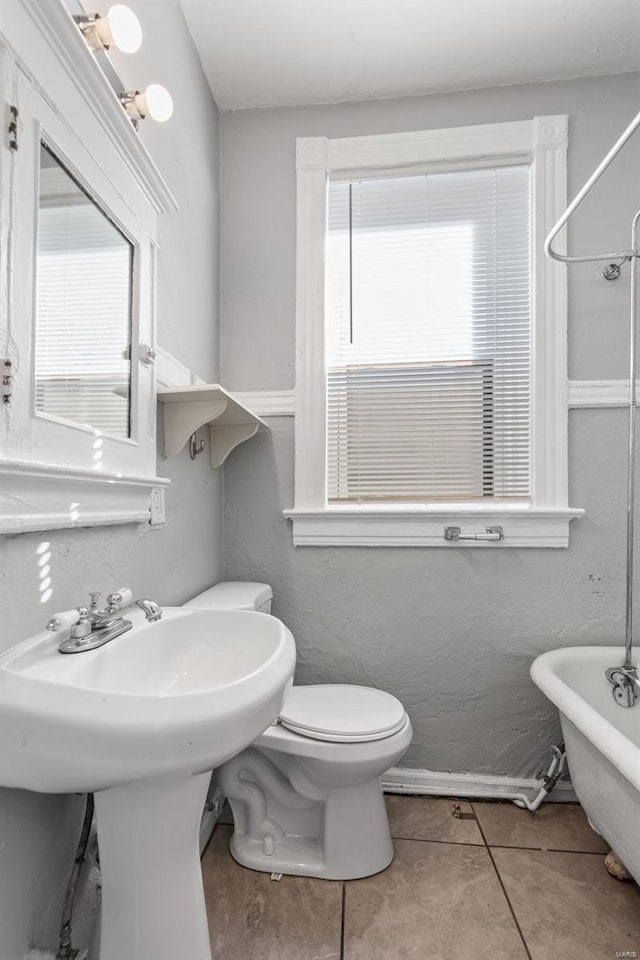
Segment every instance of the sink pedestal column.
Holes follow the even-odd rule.
[[[207,773],[180,779],[145,780],[96,793],[95,799],[102,880],[102,918],[100,960],[212,960],[199,853],[199,828],[211,774]]]

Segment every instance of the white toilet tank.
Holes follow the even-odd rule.
[[[269,585],[261,583],[234,581],[220,583],[197,595],[183,606],[191,608],[230,610],[246,610],[270,613],[273,595],[272,589]]]

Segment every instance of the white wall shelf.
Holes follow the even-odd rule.
[[[218,384],[199,384],[158,390],[158,401],[164,404],[164,423],[165,457],[172,457],[179,453],[196,431],[206,425],[209,429],[211,464],[213,468],[219,467],[238,444],[251,438],[261,427],[268,429],[266,423]]]

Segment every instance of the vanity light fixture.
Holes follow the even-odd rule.
[[[105,16],[93,16],[85,15],[73,17],[91,50],[108,50],[112,45],[124,53],[131,54],[137,52],[142,42],[142,32],[140,22],[134,13],[129,8],[122,4],[115,4],[110,8]]]
[[[148,116],[160,123],[170,119],[173,113],[173,103],[170,93],[162,86],[158,84],[150,84],[144,92],[136,91],[125,92],[120,94],[120,99],[127,113],[136,125],[138,121],[143,120]]]

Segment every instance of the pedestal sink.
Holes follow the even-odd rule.
[[[279,715],[287,683],[293,675],[295,656],[294,638],[280,620],[262,613],[165,608],[162,621],[147,624],[140,613],[132,613],[133,629],[96,650],[70,655],[59,654],[58,646],[68,633],[41,633],[0,656],[0,785],[49,793],[95,792],[102,876],[102,928],[100,960],[212,960],[199,861],[198,833],[211,770],[248,746]]]

